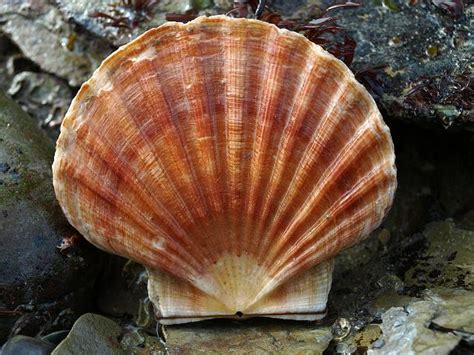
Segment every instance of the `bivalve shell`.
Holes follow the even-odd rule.
[[[380,224],[392,202],[396,185],[393,146],[389,132],[372,98],[344,64],[302,36],[260,21],[217,16],[199,18],[186,24],[170,23],[149,31],[111,55],[82,87],[64,119],[53,166],[55,191],[67,218],[87,239],[98,247],[142,263],[149,271],[149,293],[162,323],[178,323],[216,317],[262,316],[312,320],[324,316],[331,279],[333,257],[368,234]]]

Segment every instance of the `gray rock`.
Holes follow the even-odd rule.
[[[3,346],[0,353],[3,355],[16,355],[20,354],[23,355],[47,355],[51,353],[55,346],[53,344],[39,339],[26,336],[18,335],[8,340]]]
[[[162,354],[166,353],[166,348],[160,339],[155,336],[151,336],[139,328],[132,328],[126,332],[123,336],[121,341],[121,345],[124,350],[127,354],[137,355],[146,354]]]
[[[388,310],[382,317],[382,322],[381,327],[383,334],[384,345],[378,349],[370,349],[369,354],[440,354],[448,354],[460,341],[461,337],[452,334],[439,332],[432,330],[427,327],[435,315],[437,310],[431,302],[427,301],[418,301],[409,305],[406,309],[399,307],[395,307]]]
[[[121,347],[119,340],[122,330],[118,324],[107,318],[96,314],[88,313],[80,317],[74,324],[69,335],[53,350],[52,355],[97,354],[106,355],[111,354],[125,354]]]
[[[9,87],[14,74],[8,69],[8,64],[12,55],[18,55],[18,50],[7,36],[0,32],[0,78],[3,78],[0,81],[0,90],[7,91]]]
[[[348,30],[357,43],[356,53],[352,67],[355,72],[385,64],[385,69],[378,71],[384,93],[378,102],[386,117],[399,119],[433,127],[464,127],[468,129],[474,129],[474,115],[472,103],[473,88],[472,83],[473,76],[472,55],[474,48],[474,34],[471,29],[473,24],[472,20],[473,4],[465,1],[464,15],[454,16],[445,13],[430,1],[377,0],[364,2],[359,9],[333,11],[330,15],[336,15],[341,18],[337,22]],[[301,0],[295,1],[277,0],[272,2],[274,8],[286,16],[296,18],[308,16],[311,6],[332,3],[324,0]]]
[[[73,1],[65,0],[58,1],[60,11],[70,20],[78,24],[96,36],[104,39],[116,46],[119,46],[127,43],[150,28],[156,27],[166,22],[165,17],[166,13],[183,13],[190,10],[197,11],[201,11],[207,9],[211,6],[212,2],[208,0],[180,0],[176,1],[164,0],[157,2],[154,6],[148,7],[148,15],[141,11],[136,11],[133,6],[125,5],[125,2],[117,2],[114,4],[107,0],[90,1],[84,0],[77,0]],[[115,19],[120,21],[120,26],[114,25],[114,20],[106,16],[110,16]]]
[[[269,353],[290,354],[301,353],[322,354],[332,339],[331,327],[303,322],[288,322],[273,320],[256,319],[243,322],[229,321],[216,321],[176,326],[167,326],[164,331],[166,348],[172,354],[185,354],[204,353],[209,354],[230,353]]]
[[[75,31],[73,27],[63,19],[58,9],[45,0],[36,1],[28,0],[23,0],[12,2],[8,1],[0,4],[0,29],[12,39],[20,48],[24,55],[36,63],[44,70],[67,80],[71,86],[78,86],[88,79],[101,62],[112,50],[106,43],[96,39],[92,41],[87,36]]]
[[[37,128],[34,120],[24,113],[16,103],[0,92],[0,310],[0,343],[9,334],[35,335],[44,331],[68,328],[78,313],[90,304],[90,295],[100,264],[99,252],[84,242],[73,228],[69,226],[56,201],[52,185],[51,168],[53,157],[53,147],[50,140]]]
[[[435,288],[424,291],[423,300],[409,302],[405,307],[394,307],[383,313],[381,326],[383,334],[380,344],[373,344],[370,353],[375,354],[400,354],[416,354],[420,353],[433,354],[447,354],[464,338],[467,343],[472,342],[474,338],[474,291],[461,289]]]
[[[435,222],[427,225],[423,233],[428,244],[427,249],[420,256],[420,260],[427,260],[424,262],[415,263],[405,272],[405,281],[408,285],[419,288],[446,287],[473,290],[474,284],[474,232],[459,228],[453,220],[447,220],[443,222]]]
[[[59,127],[73,97],[73,93],[69,86],[62,80],[50,74],[24,71],[14,77],[7,93],[17,102],[18,102],[25,111],[33,117],[40,121],[37,123],[46,131],[51,138],[55,140],[59,134]]]
[[[436,288],[425,292],[425,298],[431,301],[437,306],[438,311],[432,322],[438,326],[443,328],[448,331],[458,331],[460,334],[474,336],[474,291],[461,289]]]

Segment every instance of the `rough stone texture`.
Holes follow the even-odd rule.
[[[7,54],[13,53],[17,54],[18,52],[13,44],[8,37],[0,32],[0,78],[3,78],[0,81],[0,90],[7,91],[14,74],[8,69],[8,64],[9,58]]]
[[[289,354],[302,353],[321,354],[327,347],[332,338],[331,329],[326,326],[319,326],[313,323],[297,322],[291,322],[258,319],[244,322],[226,321],[215,321],[177,326],[167,326],[164,331],[167,351],[172,354],[193,354],[197,352],[209,354],[218,354],[223,352],[232,353],[272,353]]]
[[[50,74],[24,71],[14,76],[7,93],[29,114],[39,120],[38,124],[46,131],[51,138],[55,140],[58,135],[58,129],[73,97],[73,92],[67,84],[62,80]]]
[[[75,323],[69,334],[53,351],[52,355],[96,354],[109,355],[125,354],[120,344],[119,340],[122,330],[118,324],[107,318],[96,314],[88,313],[80,317]]]
[[[380,76],[383,89],[385,93],[379,102],[385,116],[437,127],[464,127],[468,129],[474,129],[474,115],[472,103],[472,97],[474,90],[473,78],[472,53],[474,49],[474,32],[468,30],[472,27],[472,13],[474,9],[472,2],[465,1],[465,14],[457,18],[444,13],[430,1],[377,0],[379,1],[365,1],[360,9],[340,10],[331,14],[340,16],[338,23],[348,30],[357,42],[357,47],[354,62],[352,66],[354,71],[381,65],[386,65]],[[307,13],[310,6],[323,3],[327,6],[328,2],[320,0],[293,1],[283,0],[274,0],[274,7],[287,16],[300,16]],[[416,95],[408,95],[410,91],[420,84],[424,78],[431,78],[422,86],[424,90],[431,86],[435,89],[425,95],[419,91]]]
[[[435,324],[448,330],[458,331],[468,333],[474,339],[474,291],[470,290],[439,288],[428,290],[425,294],[427,299],[436,304],[438,311],[435,318],[431,321]]]
[[[0,3],[0,29],[12,39],[20,48],[23,54],[39,65],[43,71],[44,70],[67,80],[71,86],[78,86],[88,79],[94,70],[112,49],[104,42],[97,39],[92,41],[81,33],[76,31],[71,25],[65,22],[58,9],[46,0],[35,1],[31,0],[14,0]]]
[[[405,354],[409,355],[414,354],[447,354],[457,345],[461,338],[452,334],[434,331],[427,328],[431,319],[435,316],[436,310],[431,302],[425,301],[418,301],[409,305],[406,309],[399,307],[392,308],[383,315],[381,327],[383,334],[384,345],[379,349],[374,349],[370,350],[369,354]]]
[[[467,128],[474,128],[474,115],[472,104],[472,53],[474,49],[474,39],[468,14],[456,19],[444,14],[429,1],[417,1],[415,5],[410,5],[406,2],[394,0],[381,2],[373,1],[364,2],[364,7],[353,11],[347,11],[339,22],[352,32],[358,45],[354,65],[355,69],[382,64],[387,65],[382,76],[382,83],[385,93],[379,103],[386,115],[404,120],[446,128],[453,126],[463,126]],[[441,87],[425,98],[420,95],[407,95],[425,77],[430,77],[429,83]],[[461,90],[469,81],[458,77],[463,74],[471,79],[470,89]],[[464,104],[458,103],[462,99],[466,100]],[[391,10],[387,4],[394,4]]]
[[[76,316],[76,312],[90,304],[91,290],[99,267],[98,251],[82,241],[75,230],[67,223],[56,201],[51,181],[51,165],[53,158],[53,146],[47,138],[36,126],[32,118],[26,115],[16,103],[0,92],[0,316],[0,343],[9,334],[35,335],[40,332],[68,327]],[[63,250],[57,249],[63,242]]]
[[[208,0],[162,0],[150,8],[150,18],[146,19],[140,12],[134,11],[133,7],[124,6],[119,1],[115,2],[118,6],[110,6],[114,3],[107,0],[90,1],[86,0],[58,0],[59,8],[66,18],[78,24],[96,36],[103,38],[114,45],[119,46],[127,43],[150,28],[156,27],[166,22],[165,15],[170,13],[200,12],[203,14],[217,14],[216,10],[211,8],[212,2]],[[91,16],[95,12],[100,12],[118,19],[122,19],[122,23],[126,27],[119,27],[111,25],[112,21],[104,16]],[[133,20],[136,20],[136,24],[132,24]]]
[[[423,234],[429,244],[427,248],[420,257],[421,262],[413,264],[411,268],[406,271],[405,276],[405,280],[409,286],[418,288],[442,286],[442,287],[459,288],[467,290],[473,290],[474,284],[474,232],[459,228],[451,219],[443,222],[438,222],[430,224],[425,228]]]
[[[3,355],[20,355],[18,354],[27,355],[47,355],[51,353],[55,346],[53,344],[39,339],[26,336],[19,335],[10,339],[5,343],[1,349],[0,353]]]

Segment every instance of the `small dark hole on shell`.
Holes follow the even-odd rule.
[[[235,315],[240,318],[243,317],[243,313],[239,311],[238,312],[237,311]]]

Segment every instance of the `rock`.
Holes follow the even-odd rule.
[[[434,288],[425,292],[425,297],[437,306],[438,312],[432,322],[438,326],[443,328],[447,331],[456,331],[466,333],[470,333],[471,337],[474,337],[474,291],[461,289]]]
[[[387,247],[378,239],[373,237],[341,253],[336,259],[332,288],[329,298],[329,311],[328,320],[332,321],[337,317],[343,317],[351,321],[354,327],[360,329],[374,320],[380,320],[381,315],[393,306],[405,306],[423,296],[424,290],[442,287],[452,289],[473,290],[474,232],[463,228],[452,220],[447,220],[428,224],[423,232],[414,235],[410,238],[401,239]]]
[[[365,2],[362,8],[345,12],[339,23],[351,31],[357,43],[354,67],[356,71],[366,66],[387,65],[381,78],[384,93],[380,101],[381,108],[388,116],[421,124],[447,128],[454,126],[469,128],[474,127],[474,114],[471,101],[473,89],[472,84],[472,52],[474,48],[473,31],[469,31],[468,4],[466,10],[466,14],[456,18],[445,14],[430,1],[422,1],[410,2],[381,0],[372,2]]]
[[[8,340],[3,346],[0,353],[3,355],[16,355],[20,354],[25,355],[49,355],[56,345],[36,338],[26,336],[18,335]]]
[[[101,62],[113,49],[104,42],[97,39],[92,41],[82,33],[76,32],[74,28],[63,19],[58,9],[47,0],[22,0],[13,2],[3,2],[0,6],[0,29],[12,39],[20,48],[24,55],[34,61],[43,70],[66,79],[71,86],[78,86],[88,79]]]
[[[123,336],[121,341],[121,345],[124,350],[127,354],[141,354],[159,354],[166,353],[166,348],[160,339],[155,336],[151,336],[139,328],[132,328],[126,332]]]
[[[382,333],[382,331],[379,325],[373,324],[371,324],[366,327],[354,337],[354,343],[359,347],[366,348],[366,349],[370,347],[373,343],[379,339]]]
[[[452,334],[439,332],[432,330],[427,327],[435,315],[437,310],[430,301],[416,301],[408,306],[406,309],[399,307],[394,307],[388,310],[382,317],[382,322],[381,327],[383,334],[384,345],[381,348],[369,350],[369,354],[418,354],[422,353],[431,354],[448,354],[459,342],[462,338]]]
[[[383,314],[381,327],[383,334],[383,344],[372,344],[372,349],[369,353],[378,354],[394,353],[413,354],[418,353],[447,354],[463,339],[467,342],[463,345],[467,350],[474,337],[474,291],[461,289],[435,288],[424,291],[422,300],[409,302],[405,307],[393,307]]]
[[[0,92],[0,316],[0,343],[9,334],[35,335],[46,331],[64,329],[71,325],[78,312],[82,312],[90,303],[92,289],[100,266],[100,255],[98,251],[83,241],[65,219],[56,201],[52,186],[51,165],[53,158],[53,147],[49,139],[37,128],[33,119],[29,117],[8,97]]]
[[[451,220],[447,220],[443,222],[435,222],[427,225],[423,234],[428,244],[426,251],[420,256],[421,262],[416,263],[405,272],[405,280],[409,286],[418,288],[446,287],[473,290],[474,284],[474,232],[461,229]]]
[[[356,42],[357,46],[352,69],[356,72],[382,65],[386,67],[377,71],[382,85],[371,85],[384,91],[378,102],[386,117],[394,118],[433,127],[463,127],[467,129],[474,129],[474,115],[472,103],[473,81],[472,53],[474,49],[474,33],[469,29],[473,27],[471,14],[474,9],[472,3],[466,2],[464,12],[459,15],[447,13],[435,5],[435,1],[420,1],[379,0],[364,2],[361,8],[331,11],[330,15],[339,17],[338,24],[347,29]],[[296,1],[274,0],[271,6],[287,17],[298,18],[308,16],[312,6],[331,3],[320,0],[300,0]]]
[[[44,73],[38,73],[23,71],[14,77],[7,93],[29,114],[40,121],[38,123],[54,141],[59,136],[59,127],[73,97],[73,92],[65,82],[50,74]]]
[[[122,330],[118,324],[107,318],[96,314],[88,313],[81,316],[74,324],[69,335],[53,350],[52,355],[94,354],[109,355],[125,354],[121,347],[119,340]]]
[[[3,80],[0,80],[0,90],[7,91],[10,85],[10,83],[13,77],[13,73],[9,70],[8,66],[11,56],[18,55],[19,51],[16,47],[7,36],[0,32],[0,76]]]
[[[106,40],[115,46],[119,46],[127,43],[150,28],[156,27],[166,22],[165,14],[170,13],[201,12],[204,10],[210,14],[216,12],[211,10],[212,1],[208,0],[164,0],[157,2],[152,6],[145,6],[146,10],[141,10],[137,11],[133,5],[127,5],[126,2],[118,2],[114,5],[108,0],[89,1],[85,0],[72,1],[64,0],[58,0],[59,8],[66,18],[78,24],[96,36]],[[115,26],[114,20],[118,21]],[[110,15],[113,19],[109,18]]]
[[[328,346],[332,338],[330,327],[304,322],[293,322],[263,319],[255,319],[242,322],[221,320],[176,326],[167,326],[164,331],[166,348],[171,353],[190,354],[199,353],[214,354],[235,352],[240,353],[253,353],[257,351],[263,353],[277,353],[281,354],[310,353],[321,354]]]
[[[53,332],[41,337],[41,340],[49,342],[53,344],[57,345],[68,335],[69,331],[70,330],[61,330]]]

